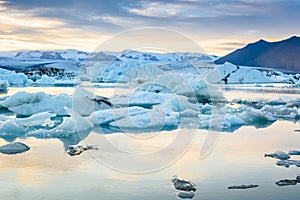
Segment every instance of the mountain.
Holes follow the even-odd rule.
[[[254,43],[249,44],[243,48],[235,50],[235,51],[225,56],[220,58],[215,61],[216,64],[222,64],[226,62],[232,63],[236,65],[262,67],[278,69],[286,71],[293,71],[300,72],[300,37],[294,36],[285,40],[274,42],[269,42],[264,40],[260,40]]]
[[[66,50],[34,50],[20,51],[16,52],[14,58],[18,59],[37,60],[74,60],[78,61],[83,60],[89,55],[89,53],[81,51],[70,49]]]

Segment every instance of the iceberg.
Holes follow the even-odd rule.
[[[57,80],[53,77],[49,77],[49,76],[45,74],[43,75],[42,76],[42,77],[34,82],[33,84],[36,85],[51,85]]]
[[[90,150],[98,150],[98,146],[96,145],[90,146],[92,145],[69,145],[66,149],[67,154],[71,155],[69,156],[74,156],[79,155],[85,151]]]
[[[32,131],[30,130],[41,128],[41,129],[50,128],[54,126],[54,121],[51,120],[52,117],[56,116],[55,114],[46,112],[42,112],[44,113],[38,113],[26,118],[13,118],[2,116],[0,118],[0,137],[8,141],[12,141],[19,137],[20,137],[24,136],[27,132]]]
[[[31,131],[26,134],[27,137],[48,138],[68,138],[72,137],[76,134],[76,137],[86,137],[91,130],[94,126],[92,122],[87,118],[81,116],[73,110],[67,107],[65,107],[65,109],[70,116],[71,117],[63,117],[63,119],[62,123],[55,127],[51,129],[40,129]],[[76,140],[80,141],[80,138],[76,138]]]
[[[296,150],[291,150],[290,152],[289,150],[289,155],[300,155],[300,151]]]
[[[128,95],[118,95],[114,96],[111,98],[111,102],[115,105],[123,107],[126,106],[136,106],[148,108],[152,107],[154,105],[160,104],[164,102],[167,98],[171,98],[168,96],[164,96],[160,94],[150,92],[146,92],[138,91]]]
[[[150,110],[146,112],[146,113],[128,116],[124,118],[117,120],[113,122],[109,123],[110,126],[122,129],[135,130],[141,129],[144,130],[157,129],[161,130],[166,126],[176,126],[178,125],[178,121],[174,118],[170,117],[167,117],[163,114],[159,112],[152,110]]]
[[[300,161],[298,160],[281,160],[276,163],[278,166],[283,166],[287,168],[290,168],[288,167],[295,165],[293,166],[300,167]]]
[[[297,176],[296,179],[286,179],[280,180],[276,182],[276,185],[280,186],[284,186],[295,185],[299,183],[300,183],[300,176]]]
[[[94,127],[93,123],[87,118],[81,116],[73,110],[67,107],[65,107],[65,109],[71,117],[64,117],[63,121],[60,125],[55,128],[54,132],[65,133],[71,133],[71,134],[83,131],[90,129]]]
[[[189,100],[193,101],[195,100],[199,102],[224,101],[224,98],[220,89],[217,85],[210,84],[203,79],[199,76],[192,75],[190,74],[186,75],[170,72],[171,73],[166,73],[158,76],[154,79],[145,83],[136,90],[139,91],[144,91],[156,93],[170,93],[174,94],[188,97]]]
[[[188,180],[180,179],[176,176],[173,176],[171,180],[173,184],[175,189],[185,191],[191,191],[195,192],[196,190],[196,185],[192,182]]]
[[[108,109],[96,111],[91,114],[88,118],[94,125],[106,125],[114,121],[122,119],[126,117],[129,117],[141,114],[146,114],[150,111],[149,110],[141,107],[134,106],[132,107],[118,108],[112,109]]]
[[[288,107],[284,105],[275,106],[265,105],[265,106],[261,108],[261,111],[265,113],[270,113],[268,114],[273,116],[273,117],[285,119],[294,119],[300,116],[300,109],[296,107]]]
[[[47,112],[40,112],[42,113],[38,113],[26,118],[16,118],[15,121],[17,125],[26,127],[35,126],[43,126],[43,127],[47,126],[51,127],[54,126],[54,121],[51,120],[51,118],[56,116],[55,114]]]
[[[228,189],[240,189],[244,190],[245,189],[249,189],[258,187],[258,185],[254,185],[253,184],[249,185],[241,185],[235,186],[237,185],[231,186],[229,186]]]
[[[7,108],[11,111],[19,115],[28,116],[38,113],[43,112],[51,112],[56,114],[57,115],[66,115],[67,113],[68,112],[64,109],[65,105],[67,107],[71,107],[72,105],[72,100],[70,96],[66,94],[50,95],[43,92],[31,93],[21,91],[9,97],[3,101],[0,102],[0,105]]]
[[[239,115],[240,118],[246,122],[250,124],[259,123],[273,122],[277,120],[272,116],[259,110],[251,110],[249,111],[244,111],[240,114]]]
[[[280,151],[278,151],[274,153],[265,154],[265,157],[269,157],[281,160],[286,160],[290,159],[290,155],[287,153]]]
[[[26,75],[22,73],[16,73],[16,72],[3,69],[0,68],[0,80],[5,80],[11,85],[23,86],[27,85],[28,81],[28,79]]]

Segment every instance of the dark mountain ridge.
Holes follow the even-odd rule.
[[[294,71],[300,72],[300,37],[294,36],[285,40],[274,42],[269,42],[262,39],[254,43],[251,43],[240,49],[238,49],[231,53],[225,56],[220,58],[215,61],[216,64],[222,64],[226,62],[230,62],[236,65],[248,66],[263,67],[269,68],[280,69],[286,71]]]

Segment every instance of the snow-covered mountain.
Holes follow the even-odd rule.
[[[176,73],[194,77],[197,76],[204,78],[211,83],[267,83],[271,82],[294,83],[298,82],[300,78],[300,74],[285,74],[279,71],[273,71],[269,69],[239,66],[228,63],[217,65],[213,62],[219,57],[198,53],[192,53],[186,52],[182,53],[163,53],[143,52],[128,50],[121,52],[93,52],[91,53],[70,49],[68,50],[41,50],[29,51],[7,52],[0,52],[0,68],[5,69],[0,76],[0,80],[6,80],[11,84],[50,84],[58,80],[74,79],[78,77],[83,80],[95,82],[130,82],[134,81],[145,82],[150,80],[157,76],[168,73]],[[14,76],[21,81],[15,81]],[[20,74],[25,75],[20,78]],[[25,80],[27,75],[28,80]]]
[[[23,51],[19,51],[15,53],[14,58],[19,59],[25,59],[40,60],[38,59],[45,60],[74,60],[78,61],[83,60],[90,54],[87,52],[80,51],[76,50],[71,49],[67,50],[45,50]]]

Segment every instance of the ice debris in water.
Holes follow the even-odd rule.
[[[25,152],[29,150],[30,148],[30,147],[23,143],[19,142],[12,142],[14,143],[5,144],[7,145],[0,146],[0,153],[7,154],[17,154]]]
[[[195,193],[196,189],[196,185],[190,181],[188,180],[180,179],[176,176],[172,176],[174,177],[170,180],[173,182],[175,189],[185,191],[194,191]]]
[[[98,146],[96,145],[69,145],[66,149],[67,154],[71,155],[69,156],[74,156],[79,155],[83,152],[89,150],[98,150]]]
[[[281,160],[276,163],[278,166],[283,166],[287,168],[290,168],[288,167],[295,165],[293,166],[300,167],[300,161],[298,160]]]
[[[181,190],[176,193],[179,198],[192,198],[194,197],[194,193],[196,190],[196,185],[190,181],[189,180],[179,179],[176,175],[172,177],[171,181],[173,182],[175,189],[179,190]]]
[[[249,189],[258,187],[258,185],[254,185],[252,184],[250,185],[240,185],[236,186],[236,185],[233,186],[229,186],[228,189]]]
[[[276,185],[280,186],[284,186],[295,185],[299,183],[300,183],[300,176],[297,176],[296,179],[288,179],[278,180],[280,181],[276,182]]]
[[[265,154],[265,157],[269,157],[274,158],[281,160],[286,160],[290,159],[290,155],[287,153],[280,151],[278,151],[274,153]]]
[[[277,120],[272,116],[259,110],[252,110],[250,111],[244,111],[238,116],[241,117],[245,122],[249,123],[253,123],[268,122],[272,122]]]
[[[289,155],[300,155],[300,151],[296,150],[291,150],[290,152],[289,150]]]

